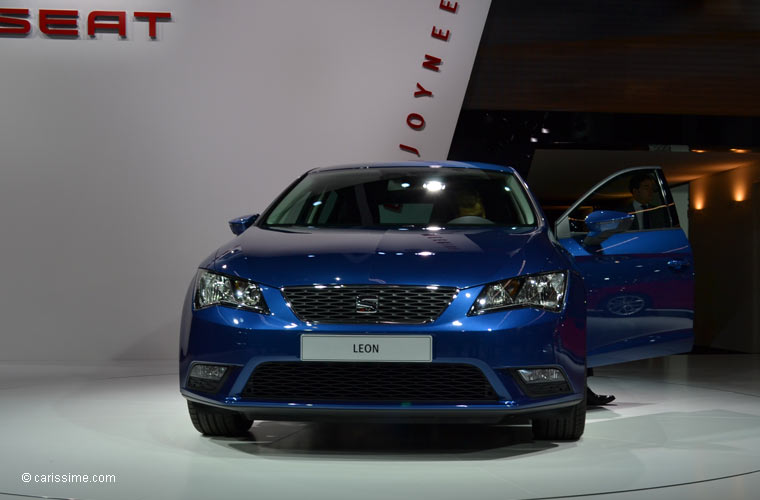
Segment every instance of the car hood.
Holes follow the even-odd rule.
[[[321,284],[374,284],[437,285],[464,288],[523,274],[566,268],[567,263],[549,240],[544,231],[537,230],[521,233],[505,228],[488,228],[446,229],[438,231],[405,229],[364,230],[297,228],[279,229],[254,227],[218,250],[213,269],[222,273],[242,277],[273,287]]]

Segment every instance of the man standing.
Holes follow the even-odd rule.
[[[634,200],[626,207],[626,211],[636,216],[630,229],[633,230],[644,230],[661,228],[669,226],[666,209],[667,208],[661,201],[659,196],[656,196],[657,186],[655,179],[650,174],[640,173],[630,178],[629,189]]]

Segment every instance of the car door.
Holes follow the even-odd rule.
[[[555,232],[560,242],[573,256],[586,284],[588,316],[587,327],[588,367],[599,366],[690,351],[693,344],[694,280],[692,252],[688,240],[679,225],[674,203],[661,169],[656,167],[637,167],[618,172],[601,181],[557,219]],[[633,214],[622,227],[595,237],[589,237],[589,229],[585,222],[586,216],[600,210],[611,210]],[[634,202],[637,198],[649,197],[648,203]]]

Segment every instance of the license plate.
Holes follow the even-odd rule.
[[[353,336],[347,335],[301,335],[301,359],[305,361],[375,361],[398,362],[432,362],[432,336],[370,335]]]

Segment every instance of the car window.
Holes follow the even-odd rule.
[[[661,171],[654,169],[639,169],[621,173],[613,177],[589,194],[566,216],[566,220],[560,220],[558,223],[558,233],[562,232],[559,228],[562,224],[571,233],[587,233],[588,229],[584,221],[591,212],[602,210],[618,211],[633,214],[635,217],[628,231],[636,231],[669,228],[678,226],[673,203],[669,198]]]
[[[300,225],[314,227],[430,226],[489,225],[520,227],[535,227],[537,219],[529,199],[517,177],[508,172],[455,168],[396,167],[389,168],[350,169],[318,172],[308,175],[293,187],[265,216],[265,225],[277,226]]]

